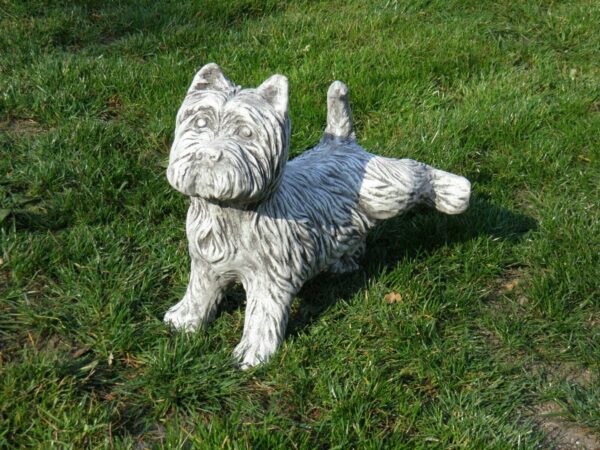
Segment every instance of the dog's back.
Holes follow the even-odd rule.
[[[336,80],[328,91],[328,122],[323,138],[315,148],[287,163],[280,187],[270,199],[258,208],[264,226],[281,236],[284,250],[278,263],[299,268],[302,277],[310,277],[323,270],[343,272],[358,268],[357,259],[363,251],[366,234],[377,222],[403,213],[418,203],[429,204],[448,214],[457,214],[467,209],[470,193],[470,183],[465,178],[436,169],[414,160],[385,158],[368,153],[357,143],[353,129],[347,86]]]
[[[319,272],[328,269],[349,252],[353,251],[365,238],[368,231],[375,223],[359,206],[359,196],[365,170],[369,160],[372,156],[356,145],[329,146],[323,143],[287,164],[280,187],[270,200],[259,206],[259,214],[262,225],[268,227],[281,236],[281,244],[285,250],[281,260],[302,269],[302,276],[310,277]]]

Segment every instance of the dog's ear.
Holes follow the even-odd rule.
[[[288,112],[288,81],[286,77],[282,75],[273,75],[265,81],[256,89],[257,93],[263,97],[282,117],[286,117]]]
[[[215,63],[208,63],[197,72],[188,91],[190,93],[197,91],[205,90],[228,91],[235,88],[235,84],[225,77],[220,67]]]

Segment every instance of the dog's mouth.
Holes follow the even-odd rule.
[[[167,169],[167,179],[172,186],[180,192],[186,195],[208,199],[216,198],[222,195],[227,195],[227,189],[232,181],[230,171],[226,170],[228,166],[228,158],[221,153],[202,153],[200,152],[191,152],[177,158],[170,163]]]
[[[197,142],[193,145],[185,145],[181,142],[172,149],[172,160],[167,169],[167,177],[171,186],[185,195],[193,197],[200,197],[206,200],[239,203],[254,201],[258,198],[269,183],[270,168],[265,162],[255,156],[255,149],[233,139],[225,139],[221,138],[208,142]]]

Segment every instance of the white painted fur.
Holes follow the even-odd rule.
[[[242,339],[233,352],[244,369],[268,360],[283,341],[292,299],[307,280],[323,271],[342,273],[357,269],[368,231],[380,221],[400,214],[419,203],[430,204],[446,214],[459,214],[467,208],[470,194],[469,180],[412,160],[383,158],[366,152],[356,141],[352,126],[347,87],[337,80],[329,87],[327,126],[322,140],[316,147],[287,163],[290,130],[287,79],[280,75],[273,76],[256,89],[242,89],[227,79],[216,64],[208,64],[197,73],[178,113],[167,176],[171,185],[191,198],[186,225],[192,263],[189,284],[183,299],[166,312],[165,322],[179,329],[191,331],[207,324],[212,320],[227,287],[235,282],[241,282],[247,294],[246,316]]]

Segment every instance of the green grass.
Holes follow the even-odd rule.
[[[561,424],[600,433],[600,40],[600,5],[593,1],[498,1],[389,0],[334,2],[219,1],[133,2],[0,0],[0,447],[297,448],[551,448],[539,407],[550,402],[559,409]],[[293,157],[317,142],[324,127],[327,85],[336,78],[350,85],[357,134],[364,147],[382,155],[414,158],[469,177],[473,183],[473,202],[467,213],[453,218],[423,209],[382,224],[370,237],[362,271],[348,276],[321,276],[307,284],[294,304],[288,339],[270,364],[247,373],[236,370],[229,355],[242,334],[244,293],[239,288],[230,294],[217,321],[205,332],[187,336],[171,332],[160,322],[164,313],[184,292],[189,266],[184,230],[186,199],[169,187],[163,173],[177,109],[195,70],[210,60],[219,63],[234,82],[253,87],[275,72],[290,78]],[[388,305],[383,297],[395,290],[402,300]]]

